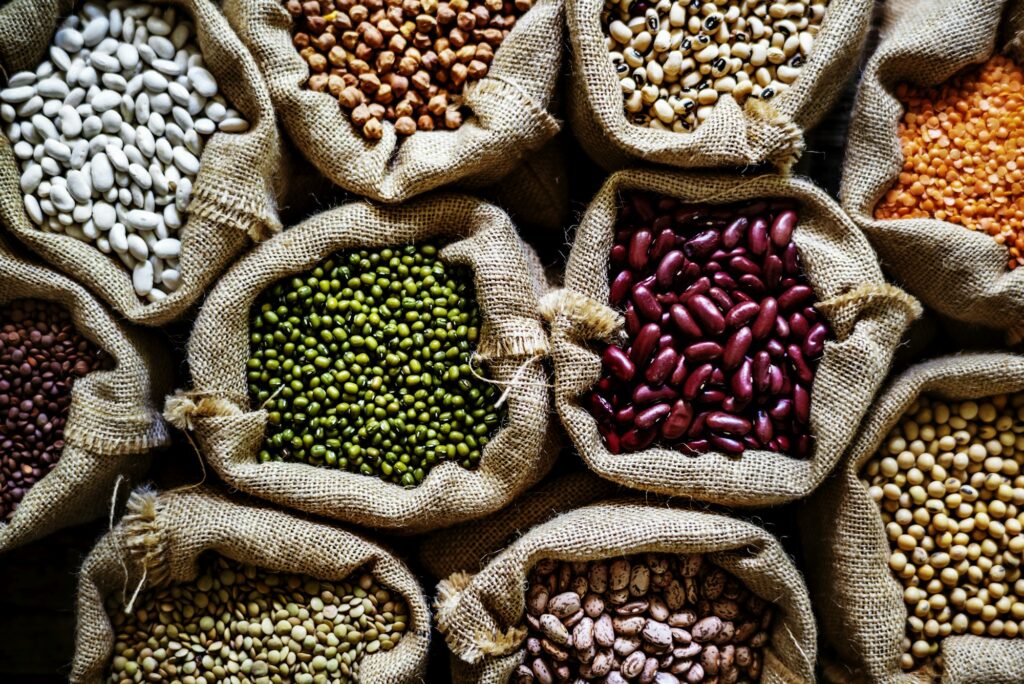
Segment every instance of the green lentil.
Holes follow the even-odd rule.
[[[408,609],[401,597],[394,597],[363,568],[341,582],[320,581],[294,574],[277,573],[210,554],[200,558],[200,575],[194,580],[142,592],[128,614],[113,600],[107,604],[114,633],[114,651],[106,681],[115,684],[148,681],[180,681],[186,684],[225,680],[228,673],[254,675],[230,679],[276,683],[295,681],[343,683],[358,681],[360,659],[379,650],[391,650],[401,639],[408,623]],[[336,639],[328,639],[327,634],[348,634],[343,654]],[[347,609],[351,601],[358,601],[364,612],[357,616]]]
[[[420,484],[434,466],[449,459],[470,470],[478,465],[483,450],[502,420],[502,411],[493,408],[501,389],[474,376],[485,371],[469,367],[482,322],[469,269],[441,262],[435,243],[372,250],[348,250],[337,253],[309,272],[284,279],[268,289],[256,301],[250,313],[251,357],[248,363],[248,384],[253,405],[268,410],[268,428],[260,461],[299,461],[378,477],[410,488]]]

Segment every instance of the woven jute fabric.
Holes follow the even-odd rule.
[[[874,215],[875,206],[896,180],[905,162],[898,127],[905,110],[894,94],[900,82],[930,87],[942,83],[967,66],[982,63],[1001,50],[1022,58],[1022,3],[1003,0],[978,0],[965,13],[963,3],[956,0],[922,0],[901,12],[891,26],[885,27],[885,36],[864,70],[852,117],[841,187],[841,205],[865,232],[881,258],[886,272],[925,304],[954,319],[996,328],[1011,328],[1024,320],[1024,269],[1008,270],[1008,251],[989,236],[946,221],[920,218],[878,220]]]
[[[56,302],[67,310],[77,331],[113,359],[112,369],[95,371],[75,382],[64,432],[64,445],[57,466],[29,489],[9,522],[0,522],[0,552],[61,529],[97,518],[110,507],[115,484],[120,475],[130,483],[139,479],[150,465],[149,451],[169,444],[169,434],[154,400],[169,389],[171,382],[164,346],[149,334],[125,327],[79,284],[21,255],[0,236],[0,306],[22,298]]]
[[[466,187],[485,187],[502,178],[530,154],[558,132],[560,124],[549,112],[561,64],[563,0],[539,0],[521,17],[497,51],[486,77],[466,87],[462,99],[472,113],[458,130],[419,131],[411,136],[398,136],[391,122],[385,122],[383,137],[375,141],[364,139],[334,96],[305,88],[310,70],[292,43],[292,19],[279,0],[227,0],[224,5],[227,16],[259,64],[286,132],[302,152],[326,177],[347,190],[381,202],[396,203],[435,188],[456,183]]]
[[[77,683],[102,682],[109,665],[115,641],[106,605],[111,597],[121,606],[129,605],[131,593],[138,587],[142,591],[196,579],[199,558],[205,551],[271,571],[295,573],[326,581],[340,581],[362,568],[374,576],[381,584],[401,596],[409,607],[410,627],[393,650],[366,656],[361,662],[360,681],[387,684],[403,684],[423,681],[431,632],[429,608],[420,585],[408,567],[391,552],[351,532],[264,507],[234,500],[215,490],[203,488],[158,494],[141,490],[132,493],[124,519],[98,542],[86,559],[79,574],[76,641],[70,681]]]
[[[508,212],[518,226],[560,232],[570,223],[569,183],[565,132],[555,137],[534,154],[528,156],[501,181],[487,189],[484,194]]]
[[[489,560],[527,530],[560,514],[613,495],[617,488],[614,484],[585,471],[547,478],[503,509],[479,521],[472,521],[441,530],[424,537],[419,544],[418,557],[422,566],[436,578],[443,579],[457,572],[478,573]]]
[[[902,587],[887,565],[891,550],[878,509],[858,475],[864,464],[872,457],[906,410],[923,394],[954,401],[980,398],[1024,390],[1024,356],[996,353],[973,353],[934,359],[912,367],[892,380],[871,408],[854,443],[836,473],[808,501],[799,517],[809,571],[808,577],[824,635],[839,659],[829,669],[837,672],[836,681],[929,682],[939,679],[931,669],[905,675],[898,664],[907,617]],[[940,680],[946,684],[1024,682],[1024,639],[986,638],[953,635],[940,642],[945,671]]]
[[[573,510],[530,530],[474,575],[458,573],[440,583],[435,606],[438,626],[452,652],[453,682],[505,684],[523,659],[525,595],[528,574],[538,560],[590,561],[648,552],[708,554],[710,560],[743,581],[752,592],[775,605],[775,617],[766,649],[762,683],[813,682],[816,653],[816,629],[804,580],[777,540],[761,527],[711,512],[646,505],[642,501],[614,500]]]
[[[740,167],[768,163],[786,171],[804,150],[803,132],[818,122],[839,97],[858,60],[870,23],[874,0],[831,0],[811,54],[791,88],[771,101],[750,98],[742,108],[730,95],[720,98],[709,117],[690,133],[659,130],[630,123],[626,116],[621,85],[609,62],[605,33],[599,19],[605,4],[603,0],[567,0],[566,11],[572,62],[568,103],[569,121],[582,146],[595,161],[610,171],[638,161],[690,168]]]
[[[279,150],[279,140],[271,100],[256,64],[233,31],[218,6],[207,0],[169,0],[168,4],[184,9],[195,24],[197,40],[208,69],[216,78],[222,93],[248,119],[250,130],[240,134],[213,133],[202,152],[185,225],[181,232],[181,288],[160,302],[148,303],[134,292],[131,274],[116,257],[105,255],[93,245],[64,234],[44,232],[31,222],[25,211],[20,184],[20,169],[9,140],[0,132],[0,222],[47,261],[85,285],[132,322],[158,326],[182,317],[232,261],[254,241],[280,229],[273,189]],[[13,0],[0,8],[0,68],[9,75],[21,69],[32,69],[45,58],[58,20],[72,12],[73,3],[66,0]]]
[[[592,201],[580,225],[567,264],[564,291],[552,311],[552,353],[555,371],[555,405],[563,424],[583,459],[599,475],[632,488],[733,506],[763,506],[793,500],[809,494],[834,467],[845,448],[852,442],[857,426],[889,368],[895,350],[906,327],[921,312],[918,303],[903,292],[885,283],[875,255],[865,237],[826,194],[805,180],[769,174],[746,178],[649,171],[623,171],[612,175]],[[728,203],[759,198],[792,198],[798,202],[799,222],[794,234],[804,270],[819,300],[818,306],[831,325],[834,338],[827,343],[812,386],[810,426],[816,442],[811,458],[800,459],[769,451],[747,450],[739,458],[712,451],[693,457],[669,448],[656,447],[632,454],[612,454],[606,447],[593,418],[580,399],[599,380],[601,365],[596,337],[614,338],[619,336],[594,322],[622,318],[607,306],[609,259],[616,224],[620,191],[648,191],[692,202]]]
[[[288,507],[369,526],[415,532],[446,526],[496,511],[544,476],[560,449],[550,405],[548,379],[544,364],[549,342],[537,306],[547,287],[539,260],[519,238],[509,218],[496,207],[467,196],[441,194],[394,208],[355,203],[326,211],[260,245],[227,273],[209,296],[197,320],[188,348],[193,390],[170,400],[167,415],[193,428],[204,457],[229,484],[245,492]],[[478,468],[469,471],[453,461],[438,464],[418,487],[408,489],[370,476],[296,462],[259,462],[257,456],[265,435],[267,411],[251,406],[247,393],[246,364],[249,357],[249,314],[252,303],[264,289],[286,276],[306,271],[341,249],[393,246],[429,240],[447,243],[438,255],[446,263],[464,265],[472,271],[483,322],[477,351],[494,381],[509,391],[505,421],[485,447]]]

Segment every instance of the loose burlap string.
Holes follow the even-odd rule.
[[[566,11],[571,49],[569,116],[573,129],[587,153],[606,170],[621,168],[638,161],[690,168],[758,165],[766,162],[786,172],[804,150],[803,131],[815,125],[837,100],[855,66],[869,27],[874,2],[870,0],[831,0],[812,53],[789,90],[769,102],[751,98],[742,107],[730,96],[721,97],[709,117],[690,134],[667,131],[631,124],[626,117],[619,80],[609,64],[605,33],[600,23],[604,0],[567,0]]]
[[[504,506],[548,472],[560,448],[551,414],[546,366],[537,359],[548,355],[548,343],[537,303],[548,287],[541,266],[530,248],[519,239],[509,218],[496,207],[466,196],[440,194],[395,209],[355,202],[320,214],[261,245],[232,268],[211,293],[198,318],[188,347],[193,390],[170,398],[167,415],[184,428],[191,425],[204,458],[232,487],[281,505],[340,520],[410,532],[428,530],[483,516]],[[452,461],[437,465],[419,486],[409,489],[370,476],[295,462],[259,462],[257,456],[264,438],[267,416],[262,407],[251,406],[247,391],[246,364],[249,357],[249,310],[259,293],[282,278],[305,271],[341,249],[392,246],[431,240],[449,243],[439,252],[441,260],[471,268],[483,321],[477,353],[487,367],[491,380],[506,389],[507,417],[484,450],[478,469],[468,471]]]
[[[530,530],[475,574],[459,572],[439,583],[436,603],[437,623],[451,650],[454,683],[505,684],[524,657],[522,643],[526,633],[520,624],[523,618],[528,574],[537,561],[548,558],[570,561],[590,561],[646,552],[707,553],[712,561],[738,577],[757,595],[775,604],[776,613],[766,652],[762,683],[813,682],[816,651],[816,630],[804,580],[776,539],[755,525],[709,512],[654,506],[631,500],[614,500],[570,511]]]
[[[615,485],[585,471],[545,479],[505,508],[479,521],[473,521],[435,532],[425,537],[419,545],[418,557],[422,565],[437,579],[448,578],[458,572],[478,573],[491,558],[532,527],[562,513],[612,495],[618,489]]]
[[[108,669],[115,641],[105,603],[114,596],[124,607],[131,601],[131,590],[146,590],[195,579],[200,555],[209,551],[237,561],[273,571],[303,574],[321,580],[340,581],[364,567],[384,586],[402,596],[409,608],[410,626],[394,650],[368,655],[361,662],[361,681],[385,684],[401,684],[423,681],[430,638],[430,613],[420,585],[405,564],[386,550],[353,533],[260,506],[240,503],[213,489],[157,494],[146,491],[133,492],[124,520],[100,540],[84,562],[80,575],[77,604],[78,618],[75,653],[70,680],[76,683],[101,682]]]
[[[612,175],[595,197],[581,223],[567,264],[564,296],[570,298],[552,322],[552,354],[555,370],[555,407],[582,458],[599,475],[629,487],[732,506],[761,506],[786,502],[806,495],[822,481],[854,438],[856,427],[887,372],[903,331],[921,311],[914,299],[885,283],[869,243],[833,201],[806,180],[770,175],[742,178],[646,171],[624,171]],[[691,202],[728,203],[759,198],[791,198],[799,202],[799,222],[794,235],[805,271],[836,337],[827,343],[813,383],[810,426],[816,442],[811,459],[799,459],[770,451],[746,450],[739,458],[711,451],[694,457],[660,446],[631,454],[612,454],[607,448],[592,416],[579,400],[599,379],[601,364],[597,346],[592,344],[595,330],[604,331],[611,317],[607,306],[609,255],[614,235],[620,192],[631,190],[649,191]],[[580,320],[579,311],[601,311],[599,317]]]
[[[64,234],[44,232],[27,218],[20,186],[20,168],[7,137],[0,132],[0,222],[47,261],[84,284],[131,321],[157,327],[182,317],[221,273],[252,241],[259,241],[280,230],[273,185],[280,154],[278,135],[270,97],[254,62],[215,3],[204,0],[169,0],[167,4],[186,10],[196,28],[196,38],[207,67],[216,78],[222,93],[250,123],[249,131],[240,134],[214,133],[208,140],[200,157],[201,165],[194,187],[186,223],[180,235],[182,287],[162,301],[151,303],[140,299],[133,289],[131,274],[116,257],[105,255],[94,246]],[[9,75],[21,69],[32,69],[46,57],[56,24],[74,10],[71,0],[13,0],[0,8],[0,69]]]
[[[902,587],[888,567],[890,548],[878,508],[857,475],[905,412],[919,396],[930,395],[954,401],[972,399],[1024,390],[1024,357],[1010,354],[965,354],[932,360],[910,368],[894,379],[874,403],[864,421],[859,434],[836,473],[808,500],[799,518],[805,553],[810,569],[808,576],[825,637],[839,660],[830,664],[831,681],[930,682],[940,679],[945,684],[1007,684],[1024,681],[1024,639],[989,638],[958,636],[944,638],[940,646],[946,672],[939,677],[931,668],[904,675],[898,663],[907,619]]]
[[[1024,269],[1008,270],[1008,251],[986,234],[941,220],[916,218],[879,220],[874,218],[875,206],[896,180],[905,160],[897,128],[905,110],[894,94],[898,85],[905,82],[923,86],[939,85],[965,67],[985,61],[1007,44],[1005,51],[1020,61],[1024,56],[1021,46],[1024,6],[1017,0],[978,0],[965,13],[963,3],[953,0],[923,0],[895,15],[895,19],[863,73],[854,110],[842,180],[841,201],[851,218],[865,231],[882,260],[886,272],[925,304],[952,318],[989,327],[1008,328],[1024,320]]]
[[[466,87],[463,100],[472,113],[458,130],[419,131],[411,136],[397,136],[392,123],[386,121],[382,139],[375,141],[364,139],[334,96],[306,89],[309,68],[292,43],[292,19],[279,0],[226,0],[225,13],[259,64],[285,129],[300,150],[323,174],[348,191],[383,202],[398,203],[434,188],[454,184],[477,188],[496,183],[558,132],[560,124],[548,113],[561,65],[562,0],[539,0],[522,16],[497,51],[486,77]]]
[[[171,383],[170,369],[165,365],[166,352],[160,342],[148,334],[124,327],[80,285],[21,255],[0,236],[0,306],[25,298],[56,302],[67,309],[78,332],[113,359],[112,369],[95,371],[75,382],[63,437],[65,443],[56,467],[28,490],[9,522],[0,522],[0,552],[44,536],[56,530],[98,518],[107,510],[115,480],[121,475],[131,481],[141,477],[151,462],[147,452],[170,443],[167,428],[154,404],[154,396],[162,396]]]

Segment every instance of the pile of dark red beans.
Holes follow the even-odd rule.
[[[768,450],[807,458],[812,453],[813,439],[809,429],[810,393],[815,371],[830,329],[814,307],[816,296],[804,276],[792,234],[798,220],[796,203],[788,200],[764,200],[731,205],[687,205],[675,199],[642,193],[624,193],[611,255],[610,305],[624,311],[628,343],[624,349],[610,344],[602,353],[602,377],[585,400],[611,453],[634,452],[658,443],[691,455],[712,450],[736,455],[748,448]]]
[[[56,466],[64,446],[63,433],[71,400],[71,389],[77,379],[105,366],[107,357],[77,332],[67,311],[55,303],[33,300],[17,300],[0,308],[0,407],[0,522],[8,521],[29,489]]]

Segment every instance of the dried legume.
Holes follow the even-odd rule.
[[[899,127],[904,163],[897,180],[875,208],[875,217],[879,219],[933,218],[958,224],[990,235],[1009,250],[1009,269],[1024,263],[1024,168],[1020,168],[1019,150],[1024,144],[1024,72],[1010,58],[997,55],[984,64],[966,69],[942,84],[934,87],[920,87],[904,83],[897,86],[896,95],[906,109]]]
[[[26,492],[57,465],[64,445],[63,432],[72,397],[71,392],[76,380],[108,365],[109,359],[75,329],[67,310],[51,302],[24,299],[14,301],[0,308],[0,423],[0,522],[10,521]]]
[[[533,0],[452,0],[446,3],[429,0],[286,0],[285,6],[295,20],[293,42],[311,71],[306,85],[316,92],[327,92],[336,97],[364,138],[379,139],[383,134],[383,121],[393,121],[396,134],[410,135],[418,130],[455,129],[463,123],[464,105],[461,95],[466,84],[485,77],[497,50],[522,13],[531,8]]]
[[[151,302],[162,300],[181,286],[180,239],[205,141],[216,131],[231,133],[245,131],[249,124],[219,95],[217,83],[206,67],[193,37],[194,27],[177,9],[115,0],[108,3],[89,2],[59,25],[46,59],[35,70],[15,73],[0,92],[0,115],[21,166],[21,189],[28,218],[44,232],[63,233],[94,245],[102,252],[116,257],[131,273],[135,293]]]
[[[908,671],[929,661],[941,669],[940,641],[946,636],[967,634],[996,637],[1017,637],[1024,632],[1024,579],[1020,570],[1024,554],[1024,418],[1024,393],[955,402],[922,396],[905,412],[872,459],[866,463],[860,476],[877,504],[892,548],[888,566],[903,585],[908,614],[901,666]]]
[[[359,681],[360,662],[364,657],[395,648],[408,626],[408,611],[404,601],[379,585],[373,576],[362,569],[343,582],[324,581],[294,574],[276,573],[213,555],[202,558],[197,579],[143,592],[136,601],[132,611],[126,614],[117,601],[108,602],[114,633],[114,650],[107,682],[114,684],[148,681],[179,681],[190,684],[207,681],[252,681],[338,684]]]
[[[253,404],[267,407],[269,427],[261,461],[295,460],[372,475],[409,487],[419,484],[437,463],[453,460],[468,469],[476,466],[503,413],[494,407],[501,390],[476,378],[470,365],[482,322],[469,270],[439,261],[437,245],[423,244],[392,249],[343,251],[307,273],[284,280],[261,295],[251,310],[251,353],[248,376]]]
[[[756,201],[722,206],[688,205],[672,198],[632,193],[624,194],[611,255],[610,305],[625,309],[627,347],[607,346],[602,353],[602,377],[585,399],[612,453],[640,451],[657,441],[691,454],[712,450],[739,455],[745,448],[764,449],[809,457],[814,442],[809,430],[810,396],[814,373],[831,329],[814,307],[816,297],[801,270],[798,250],[791,237],[798,220],[795,205],[787,200]]]
[[[812,49],[828,4],[823,0],[791,2],[769,2],[754,0],[662,0],[658,2],[606,0],[601,18],[611,63],[621,83],[627,116],[633,124],[680,132],[691,131],[708,117],[718,98],[730,94],[740,105],[749,97],[769,100],[785,92],[797,78]]]
[[[525,622],[528,629],[525,663],[517,668],[512,680],[518,684],[593,681],[622,684],[628,681],[661,684],[710,682],[758,682],[773,612],[769,603],[749,591],[739,579],[697,554],[683,555],[648,553],[605,561],[583,562],[541,560],[530,573]]]

